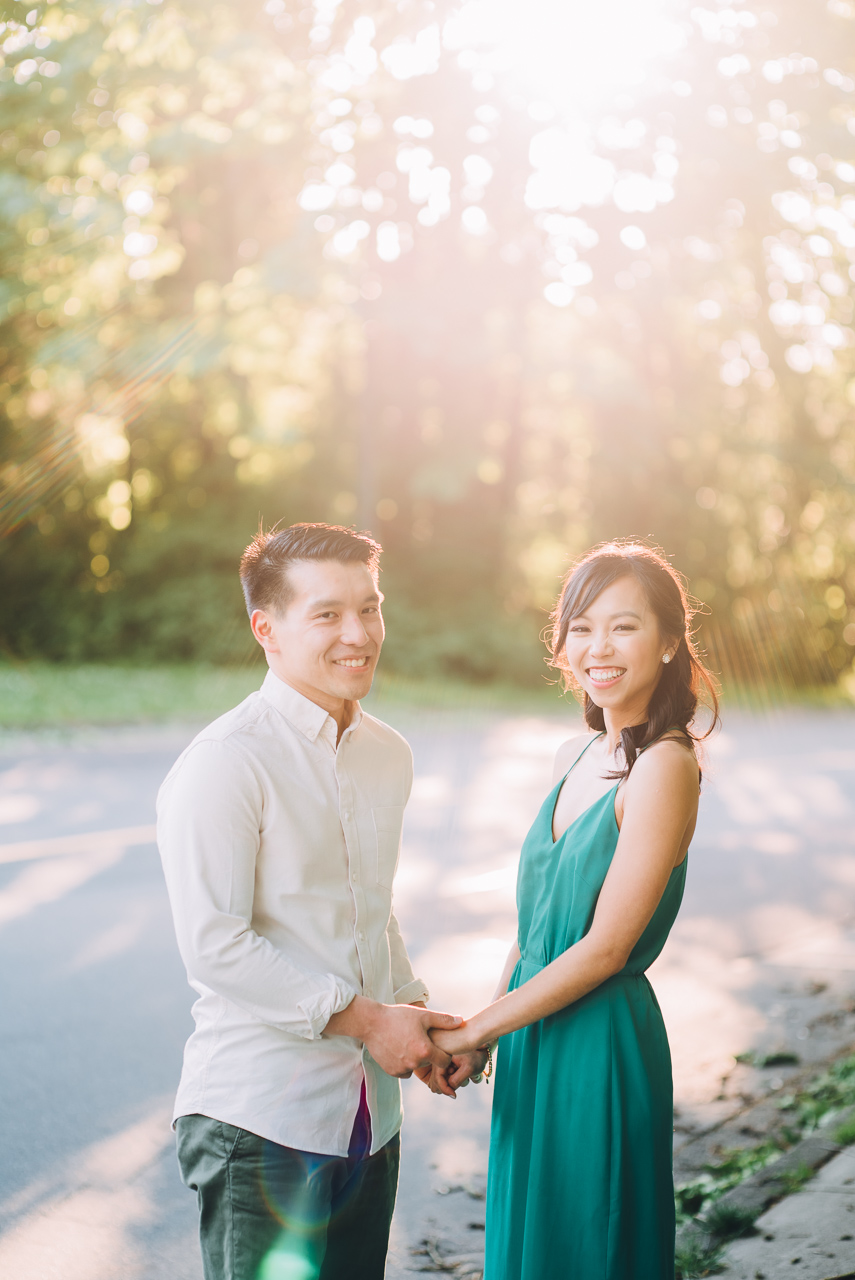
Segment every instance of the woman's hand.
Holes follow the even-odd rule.
[[[421,1066],[414,1069],[413,1074],[434,1093],[441,1094],[456,1099],[456,1092],[449,1084],[446,1076],[446,1072],[453,1070],[453,1062],[444,1071],[426,1062]]]
[[[467,1085],[471,1077],[481,1075],[488,1061],[488,1055],[485,1049],[478,1049],[473,1051],[452,1056],[452,1063],[444,1069],[428,1066],[418,1069],[415,1073],[430,1089],[434,1093],[456,1098],[456,1090]]]
[[[488,1057],[486,1049],[480,1048],[470,1052],[452,1056],[451,1065],[445,1069],[445,1076],[448,1086],[453,1090],[466,1086],[471,1078],[482,1074],[487,1065]]]
[[[470,1052],[479,1047],[473,1040],[473,1033],[465,1022],[463,1026],[446,1031],[437,1029],[431,1031],[430,1036],[433,1043],[444,1052],[451,1056],[465,1054]]]

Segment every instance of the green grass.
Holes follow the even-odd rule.
[[[763,1168],[777,1160],[784,1150],[775,1140],[767,1140],[754,1147],[724,1149],[719,1163],[706,1165],[704,1174],[691,1182],[675,1188],[675,1198],[678,1222],[694,1219],[703,1213],[707,1219],[712,1206],[725,1192],[738,1185],[757,1170]]]
[[[258,686],[264,675],[261,666],[243,669],[216,668],[193,664],[142,668],[101,665],[64,666],[38,663],[0,665],[0,728],[19,729],[151,723],[211,718],[239,702]]]
[[[571,694],[562,694],[559,684],[544,680],[532,687],[502,683],[476,684],[450,679],[419,680],[380,671],[371,693],[363,705],[381,715],[383,708],[408,707],[416,709],[509,711],[517,713],[562,714],[577,718],[580,714],[579,706]]]
[[[781,1098],[778,1103],[779,1110],[793,1113],[794,1124],[801,1133],[811,1132],[819,1126],[829,1114],[855,1104],[855,1054],[838,1061],[797,1093]]]
[[[709,1248],[699,1241],[693,1240],[678,1243],[675,1255],[675,1280],[692,1280],[717,1274],[721,1269],[721,1251],[719,1247]]]
[[[716,1203],[705,1216],[704,1223],[710,1234],[722,1240],[729,1240],[750,1234],[753,1230],[755,1219],[759,1214],[738,1205]]]
[[[795,1170],[791,1170],[779,1175],[779,1181],[786,1195],[797,1193],[817,1172],[803,1161]]]
[[[844,683],[796,687],[775,685],[759,682],[753,686],[725,680],[722,685],[721,698],[724,707],[752,712],[766,712],[779,708],[797,707],[812,710],[853,708],[853,696]]]
[[[230,709],[261,685],[266,669],[262,662],[238,668],[224,668],[198,664],[175,664],[149,668],[100,664],[66,666],[35,662],[10,664],[0,663],[0,729],[13,730],[178,722],[203,722]],[[530,689],[505,685],[472,685],[450,680],[415,681],[381,673],[365,706],[379,716],[397,711],[502,711],[516,713],[579,715],[574,701],[562,697],[556,685]]]
[[[753,1147],[724,1149],[718,1163],[705,1165],[702,1175],[674,1189],[678,1224],[696,1221],[716,1235],[731,1236],[738,1223],[726,1224],[727,1208],[716,1209],[717,1200],[727,1191],[740,1184],[757,1170],[773,1164],[784,1151],[818,1128],[832,1125],[837,1114],[855,1104],[855,1054],[840,1059],[796,1092],[779,1099],[778,1108],[792,1116],[792,1123],[774,1137]],[[815,1173],[806,1163],[778,1176],[782,1195],[795,1194]],[[855,1113],[833,1131],[834,1140],[844,1145],[855,1143]],[[758,1059],[756,1054],[742,1054],[739,1060],[753,1062]]]
[[[55,665],[39,661],[23,662],[0,662],[0,729],[13,730],[85,726],[205,721],[237,704],[261,683],[266,669],[261,661],[239,667],[218,667],[197,663],[145,667],[117,664]],[[406,711],[456,713],[491,712],[579,717],[578,707],[571,695],[563,695],[558,684],[543,679],[532,687],[502,683],[474,684],[455,679],[432,678],[421,681],[381,670],[365,706],[380,716]],[[724,689],[724,707],[760,710],[770,705],[760,691],[750,698],[744,689]],[[834,700],[831,690],[795,692],[787,705],[818,706],[851,705],[847,700]]]

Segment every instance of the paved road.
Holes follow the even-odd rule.
[[[151,828],[155,789],[192,731],[172,728],[5,740],[0,746],[0,1010],[4,1035],[0,1061],[0,1274],[27,1280],[199,1280],[193,1198],[178,1182],[167,1119],[192,1003],[175,946]],[[794,1048],[806,1061],[819,1060],[852,1031],[838,1012],[855,985],[855,821],[855,713],[781,712],[764,716],[732,715],[710,751],[701,822],[692,850],[685,905],[668,947],[652,975],[671,1032],[681,1133],[732,1112],[746,1094],[780,1087],[787,1073],[734,1068],[733,1055],[746,1049]],[[430,983],[435,1005],[467,1013],[487,999],[513,932],[513,873],[521,840],[548,787],[553,750],[577,725],[563,718],[464,711],[384,714],[413,741],[417,774],[397,892],[398,912],[418,971]],[[408,1082],[405,1153],[390,1276],[410,1275],[412,1242],[433,1235],[461,1253],[480,1248],[489,1089],[470,1087],[454,1104],[432,1098],[417,1082]]]

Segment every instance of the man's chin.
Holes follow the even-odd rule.
[[[335,695],[349,701],[358,701],[367,696],[371,688],[376,668],[373,664],[364,671],[351,669],[352,674],[343,676],[337,675],[335,682],[336,687]]]

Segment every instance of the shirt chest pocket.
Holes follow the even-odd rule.
[[[399,857],[403,818],[403,805],[381,806],[373,808],[373,815],[376,839],[376,881],[391,891]]]

